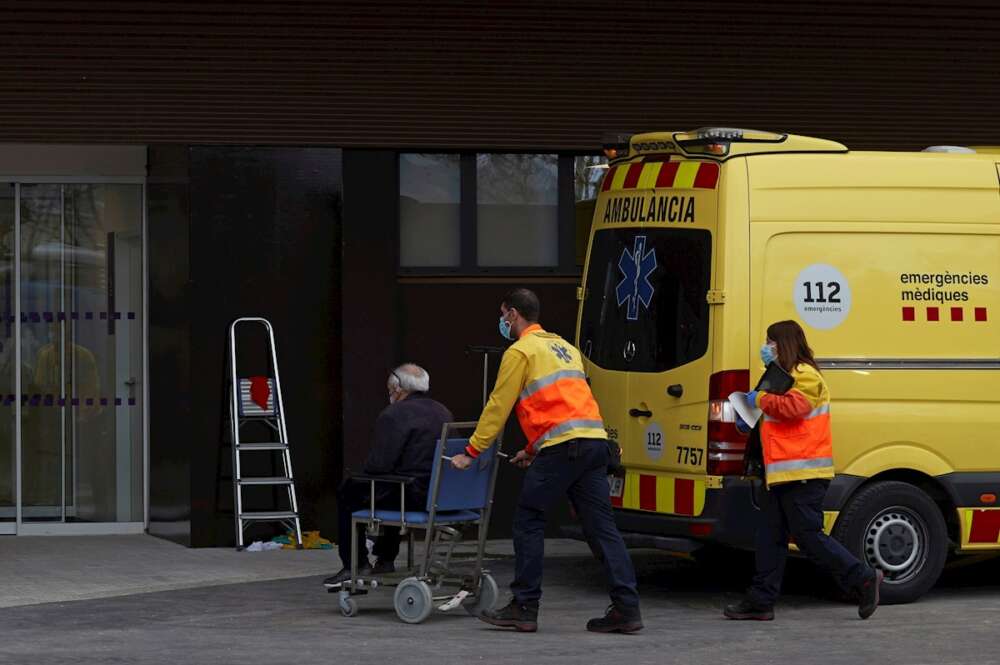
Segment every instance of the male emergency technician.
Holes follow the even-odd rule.
[[[577,349],[557,335],[544,331],[538,323],[540,308],[538,297],[528,289],[515,289],[501,301],[500,334],[515,342],[503,355],[496,384],[464,455],[453,456],[452,464],[461,470],[469,467],[480,452],[490,447],[514,408],[529,445],[510,460],[526,471],[513,525],[516,569],[511,588],[513,599],[502,609],[483,612],[479,618],[488,623],[525,632],[536,632],[542,577],[546,512],[555,502],[568,495],[592,545],[602,556],[613,602],[604,616],[588,621],[588,631],[634,633],[642,628],[634,568],[613,518],[606,472],[611,457],[599,408],[590,390]]]

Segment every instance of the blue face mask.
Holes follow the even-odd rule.
[[[512,327],[510,322],[506,320],[501,315],[499,322],[499,332],[505,339],[509,340],[513,340],[512,332],[511,331]]]
[[[775,346],[766,342],[760,349],[760,356],[765,366],[773,362],[777,359]]]

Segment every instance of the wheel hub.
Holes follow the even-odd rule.
[[[923,548],[919,527],[912,516],[902,511],[886,511],[876,517],[868,527],[865,543],[866,558],[870,564],[896,576],[907,573],[917,560]]]

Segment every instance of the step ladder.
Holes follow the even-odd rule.
[[[228,338],[230,370],[229,400],[234,498],[234,509],[237,549],[244,548],[244,532],[249,525],[259,522],[277,522],[296,533],[298,549],[302,547],[302,535],[289,447],[273,329],[269,321],[258,317],[244,317],[236,320],[230,325]],[[264,327],[268,343],[269,376],[240,377],[237,370],[237,342],[240,331],[254,326]],[[244,511],[243,489],[249,486],[283,487],[287,492],[289,510]],[[279,453],[283,475],[272,477],[244,477],[241,470],[242,454]],[[240,431],[244,426],[253,422],[265,424],[271,435],[267,441],[244,441]]]

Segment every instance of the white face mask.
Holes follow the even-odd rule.
[[[765,366],[777,360],[777,345],[773,342],[769,342],[762,345],[760,351],[760,357]]]
[[[505,339],[513,341],[514,337],[512,333],[512,326],[511,322],[505,319],[503,315],[499,318],[499,332]]]

